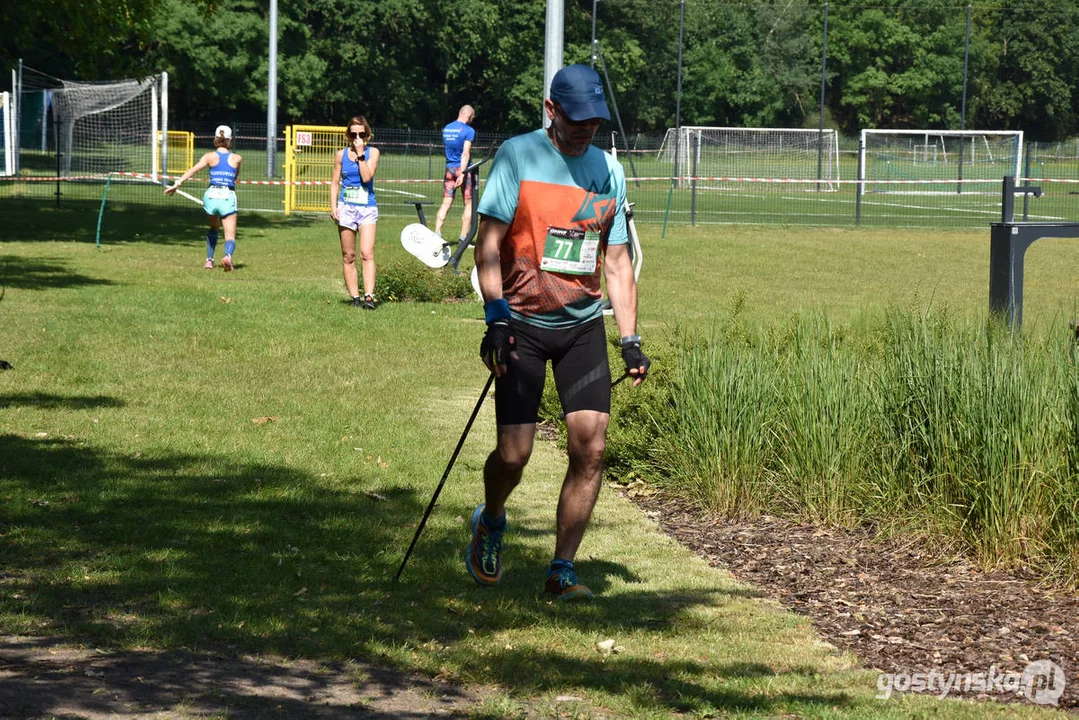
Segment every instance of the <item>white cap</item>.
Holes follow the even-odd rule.
[[[216,128],[214,135],[216,137],[223,137],[226,139],[232,139],[232,132],[229,126],[225,125],[221,125]]]

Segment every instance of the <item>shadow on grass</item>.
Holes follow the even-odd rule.
[[[162,205],[116,199],[110,194],[101,222],[101,242],[111,244],[134,242],[152,242],[166,244],[185,244],[202,242],[208,225],[202,209],[193,203]],[[3,204],[5,218],[0,227],[0,241],[24,241],[95,242],[101,203],[99,197],[95,199],[65,199],[59,208],[47,201],[36,199],[4,199]],[[308,218],[245,212],[240,208],[239,235],[240,240],[245,229],[263,229],[284,223],[305,225],[316,221]]]
[[[340,661],[275,663],[249,657],[234,657],[179,651],[90,652],[66,647],[53,638],[3,638],[0,660],[8,670],[0,697],[0,710],[5,718],[18,718],[61,717],[95,718],[129,716],[138,707],[138,717],[157,716],[155,711],[182,709],[183,717],[274,718],[319,718],[379,720],[394,718],[423,718],[449,714],[476,701],[454,687],[362,663]]]
[[[598,660],[583,660],[553,653],[531,653],[527,658],[511,657],[492,667],[490,680],[503,687],[539,693],[557,691],[568,686],[581,686],[630,699],[644,711],[662,708],[676,715],[702,713],[705,717],[734,712],[764,713],[772,717],[800,717],[786,712],[811,711],[814,715],[822,710],[834,711],[855,704],[846,693],[831,691],[812,693],[785,692],[772,689],[752,694],[719,688],[705,688],[701,682],[704,678],[737,681],[749,678],[759,679],[764,687],[781,675],[801,677],[807,684],[818,674],[814,668],[798,668],[780,674],[767,665],[748,662],[718,664],[668,660],[620,659],[616,664]],[[545,668],[542,676],[526,684],[521,682],[521,674],[533,667]],[[515,668],[514,677],[500,671],[504,664]]]
[[[0,394],[0,408],[23,407],[32,407],[42,409],[56,409],[77,410],[107,407],[113,408],[125,406],[125,402],[117,398],[109,396],[69,396],[38,392],[29,392],[25,393]]]
[[[88,276],[71,270],[68,262],[11,255],[0,255],[0,285],[7,289],[39,290],[88,286],[96,285],[101,286],[114,285],[111,281]]]
[[[515,546],[518,579],[491,593],[474,587],[462,568],[463,526],[445,530],[445,520],[454,511],[466,517],[470,508],[437,508],[439,528],[428,527],[399,585],[391,581],[427,502],[426,493],[378,484],[385,476],[357,477],[349,486],[331,485],[310,472],[277,464],[237,464],[225,454],[170,454],[146,457],[108,453],[74,441],[0,436],[0,541],[5,552],[0,578],[0,626],[6,634],[58,636],[99,647],[211,650],[234,656],[269,653],[296,658],[361,658],[392,663],[392,649],[434,641],[448,646],[523,626],[576,628],[591,634],[687,627],[702,622],[693,609],[757,596],[755,591],[734,587],[628,592],[576,607],[553,606],[542,594],[543,551]],[[516,651],[493,642],[483,676],[514,694],[529,696],[569,684],[616,693],[642,693],[642,703],[674,710],[707,707],[771,712],[797,703],[831,708],[849,702],[845,696],[726,691],[715,687],[715,677],[764,677],[760,690],[778,675],[812,676],[813,669],[774,669],[766,665],[620,657],[617,662],[573,657],[558,652]],[[586,559],[589,582],[600,592],[615,579],[630,586],[639,579],[621,564]]]

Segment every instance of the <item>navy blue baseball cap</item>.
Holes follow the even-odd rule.
[[[559,104],[563,112],[570,120],[578,122],[596,118],[610,120],[610,114],[606,103],[602,84],[599,75],[589,65],[575,64],[563,68],[556,73],[552,79],[550,89],[550,99]]]

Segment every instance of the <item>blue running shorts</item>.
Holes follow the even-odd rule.
[[[235,191],[224,187],[216,187],[210,186],[204,193],[202,197],[204,210],[207,215],[216,215],[223,218],[237,213],[237,201]]]

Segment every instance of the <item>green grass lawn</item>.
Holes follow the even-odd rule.
[[[1023,717],[1046,714],[1031,705],[976,705],[921,697],[875,700],[876,676],[817,640],[810,625],[669,540],[612,486],[605,487],[578,559],[579,574],[599,595],[593,604],[560,607],[542,595],[542,573],[554,549],[553,509],[565,462],[557,442],[540,442],[520,488],[510,501],[504,584],[494,591],[477,588],[462,567],[469,513],[482,496],[480,471],[494,440],[493,403],[486,403],[399,585],[392,578],[487,376],[476,354],[483,327],[480,303],[387,303],[373,313],[345,305],[338,241],[329,221],[241,216],[236,273],[202,271],[204,229],[198,208],[105,213],[100,251],[93,246],[96,203],[55,210],[7,199],[0,241],[0,356],[16,367],[0,377],[0,633],[54,635],[104,648],[184,648],[311,658],[361,657],[497,690],[476,717],[511,717],[525,706],[552,707],[555,696],[574,695],[574,717]],[[885,306],[947,305],[962,313],[983,313],[988,303],[988,230],[968,233],[772,228],[679,229],[660,241],[658,225],[640,225],[646,260],[641,279],[641,331],[646,343],[660,348],[676,327],[722,322],[736,307],[748,321],[768,325],[813,308],[849,325]],[[1078,244],[1043,240],[1028,257],[1025,319],[1032,332],[1075,309]],[[397,240],[405,218],[381,222],[376,257],[383,268],[411,262]],[[595,643],[611,638],[623,651],[604,657]]]

